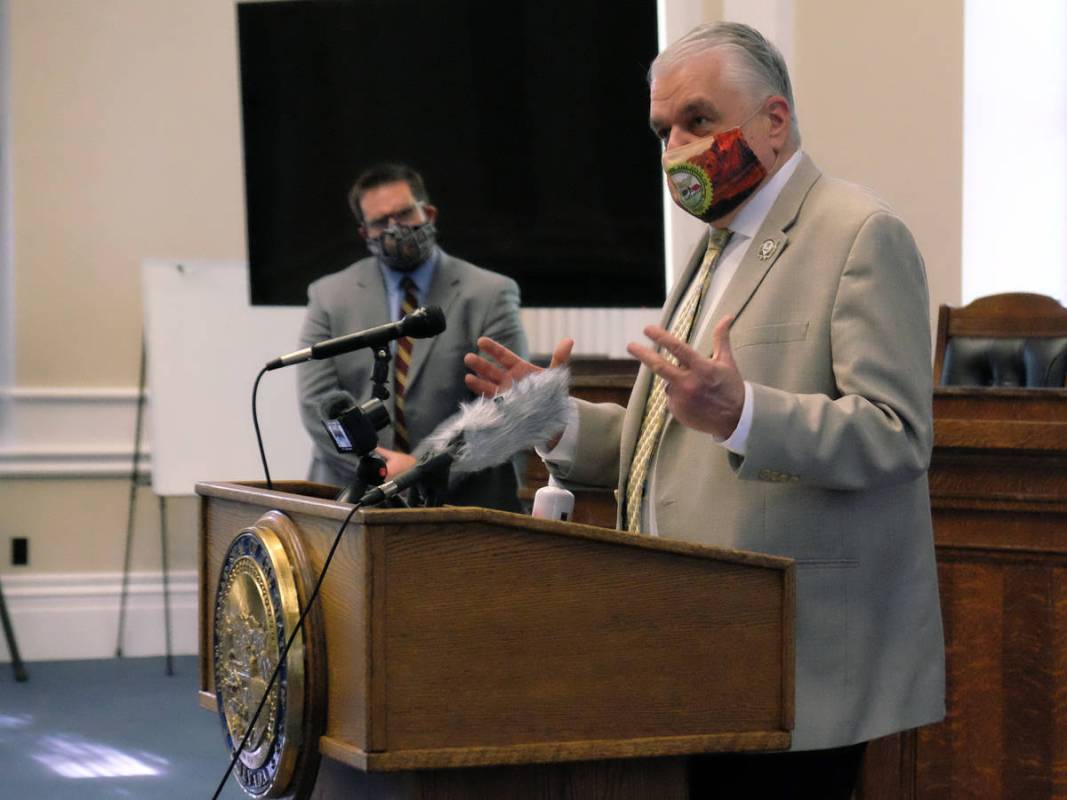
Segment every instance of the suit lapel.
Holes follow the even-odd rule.
[[[714,327],[723,317],[739,315],[789,244],[788,231],[794,223],[806,196],[821,173],[806,154],[802,154],[795,171],[786,183],[749,246],[742,260],[713,313],[711,324],[707,325],[702,334],[694,343],[694,347],[705,356],[712,353]]]
[[[388,296],[385,283],[375,259],[371,258],[366,260],[356,273],[357,294],[353,302],[356,311],[354,317],[364,329],[390,323]]]
[[[432,279],[427,297],[422,300],[422,305],[438,305],[448,319],[450,309],[461,292],[461,280],[457,266],[452,258],[440,250],[440,257]],[[433,350],[438,337],[425,338],[413,341],[412,360],[408,375],[408,393],[417,380],[423,367],[427,362]]]

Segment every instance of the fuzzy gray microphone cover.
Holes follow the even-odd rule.
[[[453,455],[452,473],[474,472],[504,463],[522,451],[545,444],[565,427],[568,413],[570,372],[565,365],[534,373],[514,382],[510,388],[492,398],[481,397],[461,405],[459,412],[443,422],[420,444],[414,453],[415,457],[430,456],[447,451]]]

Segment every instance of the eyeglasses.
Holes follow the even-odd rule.
[[[405,208],[394,211],[386,215],[370,220],[366,220],[365,227],[370,231],[382,231],[389,227],[390,222],[395,222],[405,224],[416,224],[422,222],[422,203],[417,203]]]

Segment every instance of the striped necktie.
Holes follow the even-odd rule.
[[[407,426],[405,406],[405,398],[414,340],[410,337],[403,337],[398,340],[394,362],[394,448],[403,452],[410,452],[411,448],[410,437]],[[415,311],[418,305],[415,282],[405,275],[400,284],[403,294],[400,310],[401,318]]]
[[[625,488],[625,513],[623,521],[624,530],[634,533],[640,533],[642,520],[642,504],[649,467],[667,416],[667,399],[665,382],[658,376],[653,376],[652,387],[647,399],[643,418]],[[701,301],[706,292],[714,265],[729,239],[732,232],[727,229],[715,229],[710,236],[702,262],[674,318],[670,333],[677,338],[688,343]],[[664,352],[662,356],[673,363],[677,363],[672,354]]]

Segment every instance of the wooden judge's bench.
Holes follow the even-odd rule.
[[[1067,389],[1015,389],[936,387],[934,393],[935,442],[929,477],[946,644],[947,718],[941,723],[874,742],[869,748],[857,798],[867,800],[1010,798],[1067,798]],[[590,362],[577,365],[574,394],[588,399],[626,402],[633,373],[619,362]],[[580,492],[575,513],[584,522],[614,526],[614,499],[609,491]],[[540,462],[531,465],[530,478],[539,481]]]
[[[1067,798],[1067,509],[1067,389],[1007,389],[940,387],[934,389],[935,444],[929,477],[946,643],[947,715],[945,722],[875,743],[868,754],[861,798]]]

